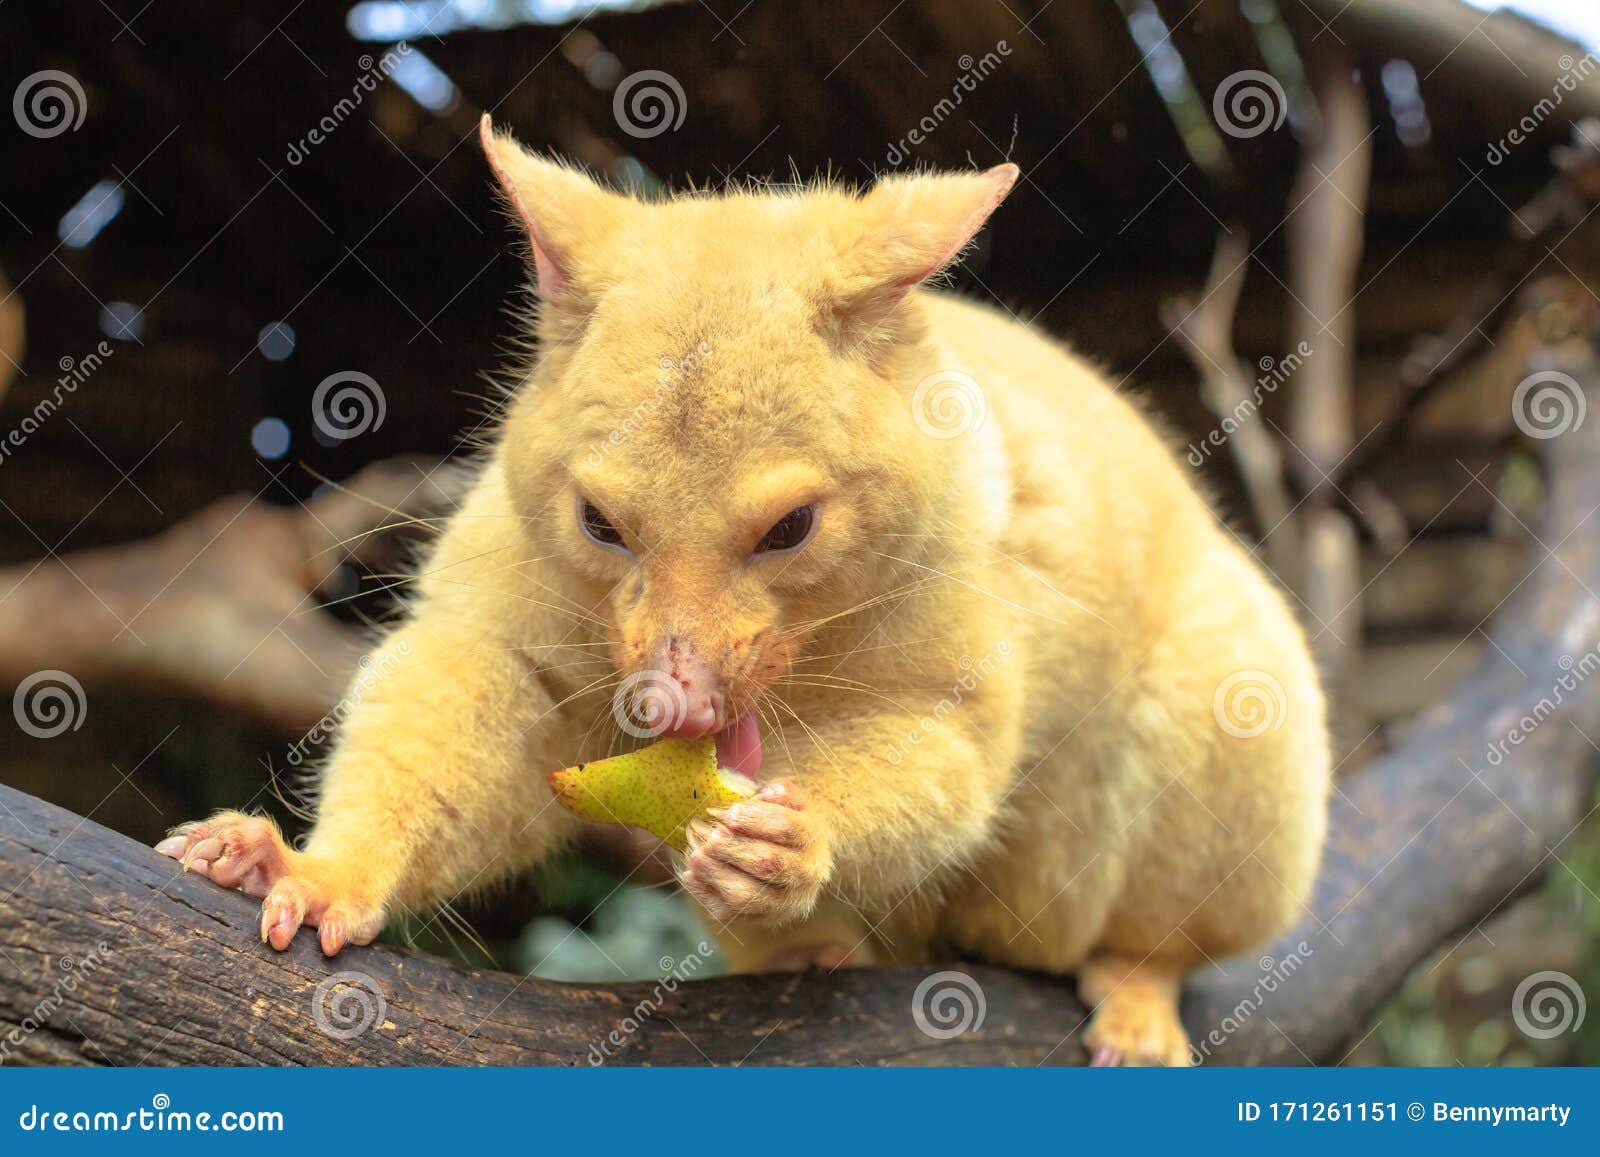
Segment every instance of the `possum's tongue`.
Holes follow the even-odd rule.
[[[743,715],[732,725],[715,735],[715,745],[718,766],[733,769],[753,778],[759,772],[762,760],[762,746],[756,714],[753,710]]]

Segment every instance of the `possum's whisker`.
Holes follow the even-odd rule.
[[[545,644],[521,644],[522,649],[531,650],[556,650],[568,648],[611,648],[614,644],[607,640],[587,641],[576,642],[563,640],[558,642]]]
[[[536,660],[529,663],[539,674],[576,671],[581,677],[588,673],[592,674],[600,665],[609,665],[607,659],[595,657],[577,659],[563,663],[550,663]],[[516,651],[516,647],[508,650]]]
[[[552,587],[524,573],[522,577],[541,590],[549,593],[576,608],[578,612],[598,622],[603,621],[593,615],[593,608],[584,606],[576,600],[569,597]],[[485,577],[507,570],[528,566],[547,561],[551,556],[539,556],[541,557],[523,559],[503,564],[483,573]]]
[[[810,738],[813,744],[836,769],[842,767],[831,746],[808,724],[801,717],[790,705],[781,699],[774,698],[773,702],[787,712]]]
[[[596,664],[612,662],[607,654],[590,652],[568,645],[561,644],[550,646],[522,644],[516,644],[511,646],[496,648],[496,652],[516,654],[524,657],[531,664],[547,669],[552,669],[547,660],[569,656],[572,662],[582,662]]]
[[[781,719],[771,697],[764,694],[756,700],[755,706],[761,720],[771,735],[776,735],[784,750],[789,766],[794,767],[794,760],[787,736],[781,725]]]
[[[845,651],[826,653],[804,653],[791,661],[791,667],[798,667],[804,663],[821,661],[834,658],[849,657],[883,650],[900,649],[915,646],[922,646],[949,641],[950,635],[918,639],[900,640],[868,647],[860,647]]]
[[[451,515],[417,516],[372,527],[328,544],[307,557],[308,563],[332,552],[348,548],[353,544],[360,543],[374,536],[415,527],[437,530],[449,522]]]
[[[451,901],[446,901],[440,906],[439,913],[447,921],[453,924],[484,957],[492,966],[496,963],[494,954],[469,921],[455,907]],[[452,944],[454,947],[454,940],[452,936]]]
[[[825,680],[855,689],[877,689],[873,684],[828,672],[800,671],[791,671],[779,676],[779,679],[788,680],[798,676],[813,680]]]
[[[596,731],[601,728],[609,719],[612,725],[611,732],[607,737],[604,746],[607,755],[613,754],[620,730],[616,725],[609,712],[602,711],[596,713],[582,737],[578,746],[580,752],[588,750],[590,742]]]
[[[1060,589],[1023,562],[1021,556],[1010,554],[991,544],[986,548],[997,558],[1007,562],[1054,595],[1108,627],[1116,629],[1115,625],[1073,596]]]
[[[892,697],[888,694],[866,686],[808,681],[797,679],[784,679],[783,685],[790,686],[809,687],[858,695],[865,695],[884,701],[902,712],[909,709],[907,704]],[[914,690],[924,693],[939,694],[938,688],[919,688],[917,689],[901,689],[908,691]]]
[[[306,794],[300,786],[291,783],[286,784],[284,779],[271,764],[263,760],[269,775],[268,789],[275,799],[296,818],[308,823],[314,822],[314,812],[310,804],[303,799],[291,799],[286,793],[286,789],[302,797]]]
[[[359,590],[348,596],[321,602],[307,609],[310,613],[347,604],[359,599],[367,598],[414,584],[425,578],[435,578],[441,571],[499,552],[495,549],[455,561],[438,570],[417,572],[372,572],[362,577],[381,581],[383,585]]]
[[[415,580],[431,577],[450,569],[454,569],[504,551],[510,547],[495,547],[471,555],[462,557],[435,568],[413,572],[377,573],[372,577],[396,579],[410,579]]]
[[[927,570],[1020,613],[1043,619],[1058,626],[1069,627],[1073,625],[1070,621],[1057,619],[1036,609],[1008,599],[985,588],[961,578],[957,575],[922,563],[879,552],[872,552],[879,557],[901,562]],[[1082,604],[1074,604],[1087,613],[1100,618]]]
[[[828,615],[806,620],[800,620],[793,624],[794,627],[806,627],[828,622],[846,616],[854,614],[889,600],[912,593],[933,581],[925,577],[920,577],[879,592],[846,608]]]
[[[937,580],[928,578],[922,578],[878,594],[842,610],[829,615],[788,624],[775,633],[784,638],[807,633],[821,626],[849,616],[857,614],[895,600],[909,597]]]
[[[361,599],[366,599],[408,586],[416,582],[415,576],[386,576],[374,575],[373,578],[392,578],[399,581],[386,582],[379,586],[369,587],[339,598],[318,602],[305,608],[300,614],[316,614],[332,608],[347,605]]]
[[[558,711],[567,704],[604,686],[614,684],[620,684],[621,678],[619,674],[613,672],[576,691],[554,704],[538,717],[534,722],[536,724]]]
[[[516,592],[502,591],[486,591],[475,584],[464,581],[444,578],[438,575],[432,575],[431,581],[453,585],[499,597],[506,597],[535,606],[568,616],[578,621],[587,621],[602,628],[607,626],[604,620],[586,612],[581,612],[533,598]]]
[[[553,555],[540,556],[515,560],[511,562],[501,564],[483,572],[484,577],[499,573],[505,570],[527,565],[548,561]]]

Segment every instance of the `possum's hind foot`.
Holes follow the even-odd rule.
[[[288,948],[301,924],[319,929],[320,947],[326,956],[336,955],[347,943],[366,944],[376,937],[384,922],[383,908],[359,898],[359,889],[338,884],[336,872],[287,846],[274,823],[267,818],[221,811],[206,820],[183,824],[157,846],[156,851],[182,862],[186,870],[195,870],[224,888],[234,888],[263,899],[260,938],[279,951]]]
[[[1084,1038],[1093,1065],[1102,1067],[1119,1065],[1185,1067],[1192,1064],[1191,1047],[1178,1013],[1180,968],[1167,962],[1102,955],[1089,959],[1079,972],[1080,996],[1095,1009]]]

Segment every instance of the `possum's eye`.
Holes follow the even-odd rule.
[[[587,537],[596,543],[611,549],[626,551],[626,547],[619,531],[593,503],[585,499],[580,499],[579,508],[579,521]]]
[[[756,553],[771,553],[795,550],[810,540],[816,524],[816,508],[814,503],[794,508],[768,530],[756,547]]]

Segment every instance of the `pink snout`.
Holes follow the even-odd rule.
[[[718,730],[724,694],[719,677],[690,641],[681,636],[673,636],[656,648],[652,655],[651,667],[665,677],[667,693],[652,695],[645,707],[645,722],[655,734],[665,738],[699,739]]]

